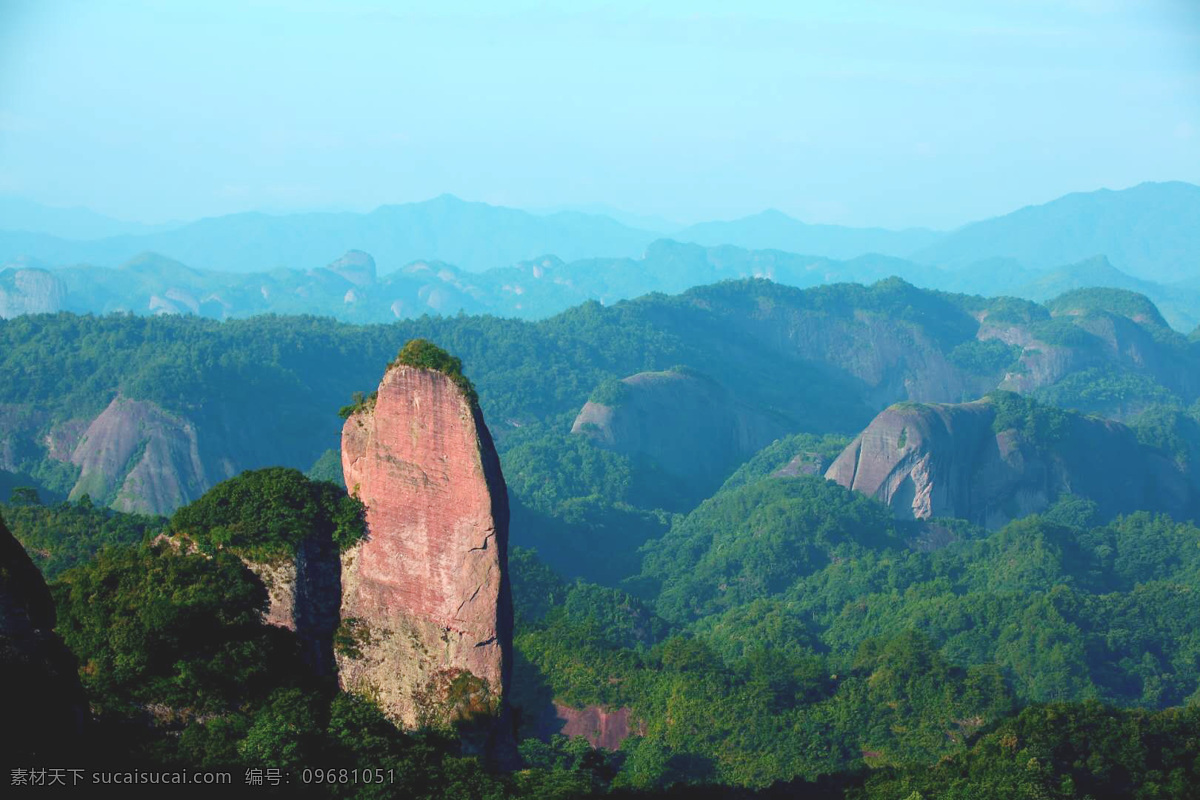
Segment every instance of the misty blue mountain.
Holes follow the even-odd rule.
[[[0,234],[0,240],[32,251],[9,259],[0,272],[0,317],[67,310],[83,313],[195,314],[220,319],[263,313],[309,313],[358,322],[384,322],[430,314],[485,313],[529,319],[547,317],[586,300],[611,303],[653,292],[673,293],[720,280],[759,276],[800,288],[840,282],[870,283],[893,275],[923,288],[988,295],[1009,295],[1042,302],[1069,290],[1091,286],[1126,289],[1149,296],[1172,326],[1188,332],[1200,324],[1200,285],[1186,280],[1188,265],[1147,268],[1145,258],[1162,265],[1200,250],[1188,227],[1200,204],[1200,188],[1176,183],[1143,185],[1130,190],[1076,195],[942,235],[949,253],[959,237],[977,237],[976,230],[1001,226],[1008,231],[998,242],[1035,241],[1049,228],[1068,230],[1076,244],[1052,252],[1086,254],[1061,263],[1040,251],[1024,260],[980,246],[972,262],[929,259],[929,246],[906,258],[869,249],[876,245],[897,249],[936,235],[927,231],[898,232],[805,225],[772,211],[740,222],[694,226],[664,238],[625,227],[606,217],[565,212],[544,216],[443,197],[427,203],[383,208],[368,215],[243,215],[205,220],[160,234],[68,243],[71,247],[108,249],[153,243],[220,262],[217,250],[225,247],[237,269],[211,269],[157,250],[138,253],[112,265],[49,261],[34,244],[43,234]],[[352,243],[323,263],[302,269],[267,266],[273,256],[262,254],[277,236],[283,251],[312,254],[340,243]],[[502,260],[520,252],[535,254],[477,270],[487,259]],[[1110,253],[1104,247],[1133,263],[1143,277],[1121,267]],[[1176,242],[1168,256],[1158,257],[1158,241]],[[376,242],[388,256],[353,243]],[[707,240],[705,247],[685,240],[690,236]],[[1173,277],[1170,281],[1143,276],[1162,273]],[[431,257],[441,251],[464,260]],[[417,252],[427,255],[396,264]],[[723,234],[735,242],[717,243]],[[591,253],[570,258],[561,253]]]

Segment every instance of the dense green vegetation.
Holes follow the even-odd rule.
[[[600,380],[678,363],[683,345],[678,335],[654,331],[633,308],[605,310],[597,304],[588,304],[538,324],[484,317],[423,319],[389,325],[357,327],[319,318],[260,317],[223,323],[191,318],[126,316],[82,317],[66,314],[0,320],[0,373],[23,377],[0,384],[0,403],[36,403],[57,420],[100,411],[116,395],[155,402],[171,412],[202,416],[215,401],[244,420],[268,421],[295,412],[300,416],[290,428],[311,442],[315,430],[326,446],[337,427],[333,413],[353,389],[373,390],[386,366],[407,340],[425,338],[458,355],[480,385],[480,398],[489,418],[529,420],[579,407]]]
[[[1113,415],[1122,417],[1135,415],[1151,405],[1178,405],[1182,402],[1175,393],[1147,376],[1103,367],[1090,367],[1068,375],[1061,381],[1036,391],[1033,396],[1045,404],[1092,413],[1106,411]]]
[[[197,501],[178,510],[171,518],[172,531],[183,534],[203,552],[211,554],[225,548],[258,561],[267,561],[292,556],[303,541],[314,538],[333,541],[340,549],[348,548],[366,535],[363,504],[335,483],[311,480],[299,471],[285,468],[268,468],[244,473],[218,484]]]
[[[278,675],[291,675],[293,654],[272,628],[262,625],[259,612],[266,604],[266,591],[234,555],[218,552],[208,556],[183,554],[165,543],[149,548],[129,546],[104,550],[96,559],[65,573],[54,587],[59,613],[58,631],[79,660],[86,690],[100,713],[133,714],[142,703],[159,703],[196,714],[226,712],[267,691]]]
[[[768,643],[757,643],[741,657],[725,660],[705,639],[675,635],[650,648],[616,650],[602,646],[604,629],[587,616],[582,622],[549,621],[543,629],[521,635],[518,647],[545,674],[557,697],[574,704],[630,705],[644,724],[644,735],[627,740],[621,751],[626,757],[616,783],[646,788],[680,782],[711,782],[763,788],[778,780],[837,772],[861,763],[864,757],[880,764],[933,759],[956,748],[946,729],[957,730],[956,719],[994,720],[1012,705],[1008,691],[996,670],[962,670],[942,659],[923,637],[911,634],[870,643],[847,671],[831,674],[827,660],[802,648],[776,650]],[[973,732],[968,725],[958,736]]]
[[[1098,350],[1102,345],[1100,339],[1090,332],[1076,324],[1074,320],[1062,318],[1054,318],[1030,325],[1030,331],[1037,340],[1049,345],[1082,350]]]
[[[633,605],[554,580],[525,556],[514,564],[516,597],[526,608],[517,646],[555,698],[578,705],[628,706],[645,725],[645,737],[628,740],[616,786],[663,786],[680,781],[766,787],[772,783],[888,764],[895,768],[870,779],[857,797],[890,797],[898,784],[935,792],[942,786],[913,765],[954,758],[1024,703],[1092,701],[1159,710],[1200,701],[1200,618],[1192,607],[1200,585],[1200,528],[1141,513],[1098,526],[1093,504],[1067,496],[1041,517],[1029,517],[990,535],[958,523],[939,523],[958,541],[933,552],[913,551],[904,542],[919,540],[922,526],[898,526],[879,505],[816,479],[764,478],[726,488],[645,548],[645,572],[629,585],[648,597],[664,625],[639,639],[614,629],[615,609]],[[1004,796],[1004,764],[973,765],[964,777],[945,766],[936,781],[952,780],[964,796]],[[1101,718],[1087,707],[1067,705],[1059,713],[1081,716],[1080,730]],[[1062,785],[1070,760],[1046,773]],[[1097,766],[1119,757],[1100,748],[1093,759]],[[1053,747],[1053,731],[1043,731],[1042,748]],[[1081,783],[1095,765],[1071,778]]]
[[[1053,314],[1081,314],[1098,311],[1112,313],[1154,327],[1165,329],[1169,328],[1156,306],[1144,295],[1128,290],[1109,288],[1088,288],[1069,291],[1044,304]]]
[[[679,622],[716,613],[756,598],[777,594],[797,579],[808,576],[835,561],[852,559],[866,550],[901,544],[889,511],[882,505],[820,478],[778,479],[762,480],[723,492],[706,501],[649,547],[640,582],[655,586],[659,610],[666,618]]]
[[[1146,512],[1103,521],[1092,504],[1067,495],[1046,512],[986,533],[958,520],[899,523],[886,507],[819,477],[871,413],[861,386],[837,365],[817,363],[786,337],[806,326],[855,325],[954,368],[953,379],[984,387],[1015,365],[1016,349],[975,338],[981,309],[1097,336],[1034,305],[922,292],[899,281],[805,292],[753,280],[606,307],[592,303],[536,325],[489,318],[425,319],[380,328],[355,328],[313,319],[266,318],[224,324],[168,319],[42,317],[0,323],[0,370],[25,370],[31,381],[0,385],[0,405],[23,408],[20,434],[4,441],[6,459],[36,466],[37,440],[56,423],[92,413],[116,395],[151,400],[236,439],[284,437],[271,460],[311,466],[310,477],[285,467],[254,468],[216,486],[166,521],[98,509],[89,500],[43,505],[35,492],[17,491],[0,511],[53,583],[61,635],[76,657],[95,713],[97,756],[146,764],[297,767],[314,764],[396,769],[412,796],[545,797],[690,791],[703,784],[770,793],[807,791],[812,780],[838,798],[1078,796],[1110,784],[1128,796],[1177,797],[1194,777],[1195,708],[1200,699],[1200,528]],[[315,535],[347,547],[363,535],[362,508],[340,488],[334,408],[354,388],[371,388],[402,340],[401,361],[459,376],[469,367],[500,450],[513,508],[511,570],[517,631],[513,699],[522,769],[497,773],[444,734],[398,732],[375,707],[308,672],[293,633],[262,624],[267,591],[243,562],[282,559]],[[735,470],[713,496],[701,499],[643,458],[614,452],[568,430],[587,397],[619,401],[620,376],[694,365],[803,432],[780,438]],[[1200,462],[1200,408],[1185,390],[1169,389],[1149,372],[1108,366],[1116,389],[1071,373],[1049,389],[1131,413],[1138,438],[1189,469]],[[555,735],[553,703],[628,710],[632,734],[612,753]],[[1062,435],[1073,415],[1030,397],[993,391],[997,426],[1046,443]],[[164,529],[186,535],[196,550],[153,543]],[[330,796],[353,796],[363,788],[334,788]]]
[[[1195,474],[1200,475],[1196,468],[1200,463],[1200,402],[1186,412],[1175,406],[1151,406],[1134,419],[1133,427],[1140,441],[1171,456],[1181,468],[1193,470]]]
[[[290,770],[288,791],[319,797],[387,797],[399,789],[408,798],[494,798],[514,795],[564,797],[590,785],[588,774],[569,765],[535,766],[511,776],[490,773],[478,759],[460,755],[455,741],[434,733],[407,734],[396,729],[369,701],[342,693],[305,672],[293,633],[261,622],[267,591],[236,557],[222,551],[210,556],[182,553],[166,544],[153,547],[122,547],[104,551],[96,559],[69,572],[53,587],[59,610],[59,631],[81,663],[80,671],[96,716],[87,759],[98,766],[231,769],[239,781],[247,768]],[[366,786],[337,783],[298,788],[300,769],[321,768],[389,770],[394,782]]]
[[[1013,798],[1045,798],[1051,800],[1112,797],[1178,800],[1193,797],[1200,782],[1200,764],[1197,760],[1197,741],[1200,736],[1200,709],[1193,707],[1157,712],[1113,710],[1091,704],[1060,704],[1032,707],[1001,723],[964,751],[947,758],[932,767],[882,771],[866,780],[864,787],[850,791],[846,800],[869,800],[891,798],[938,798],[942,800],[1009,800]]]
[[[640,560],[637,550],[645,541],[661,536],[670,523],[671,514],[688,509],[696,499],[684,493],[677,480],[663,474],[655,463],[606,450],[587,437],[568,433],[569,417],[552,424],[524,426],[506,436],[502,453],[505,478],[514,501],[512,527],[519,543],[537,548],[540,556],[566,574],[612,584],[638,571]]]
[[[628,396],[628,388],[626,384],[616,378],[610,378],[600,383],[587,399],[591,402],[612,407],[621,405]]]
[[[985,314],[987,322],[992,325],[1025,325],[1047,320],[1050,316],[1049,311],[1044,306],[1026,299],[1006,296],[994,297],[984,297],[976,295],[960,301],[968,310]]]
[[[1092,786],[1114,767],[1134,786],[1157,780],[1176,793],[1191,777],[1184,735],[1195,718],[1173,712],[1137,717],[1089,706],[1034,707],[1010,717],[1021,702],[1093,699],[1160,709],[1200,695],[1200,626],[1191,596],[1200,586],[1200,529],[1140,514],[1097,529],[1089,504],[1074,500],[988,536],[963,528],[963,540],[933,554],[908,551],[893,524],[867,501],[819,480],[760,477],[729,488],[677,525],[700,544],[674,548],[677,560],[647,558],[672,580],[738,586],[738,597],[683,615],[669,590],[652,605],[625,591],[560,579],[527,550],[515,549],[511,560],[518,627],[518,673],[513,695],[528,735],[549,697],[573,705],[630,706],[641,731],[610,756],[564,739],[525,738],[520,748],[525,770],[495,775],[436,735],[399,733],[366,702],[332,692],[302,670],[290,632],[261,625],[265,590],[240,562],[220,550],[210,558],[165,546],[112,548],[66,574],[55,587],[62,635],[76,655],[103,734],[103,756],[215,767],[275,766],[296,769],[310,762],[402,770],[406,789],[416,796],[568,797],[587,791],[655,791],[678,782],[759,787],[873,767],[875,772],[845,779],[854,798],[891,797],[898,787],[932,796],[1005,796],[1023,781],[1055,789]],[[750,489],[760,492],[750,524],[732,530],[716,561],[702,552],[704,526],[730,528],[719,510],[745,500]],[[750,581],[744,564],[773,566],[781,552],[800,559],[791,577]],[[1165,736],[1149,762],[1112,748],[1115,741],[1152,742]],[[1018,769],[1033,757],[1046,767],[1033,776]],[[689,551],[709,566],[699,570],[682,556]],[[777,446],[774,463],[791,454]],[[140,709],[157,709],[148,722]]]
[[[776,441],[764,448],[739,467],[725,482],[721,488],[725,490],[733,489],[776,473],[798,475],[823,473],[825,467],[839,455],[851,441],[850,437],[833,434],[818,435],[810,434],[795,434]]]
[[[69,568],[87,561],[106,546],[137,544],[154,537],[166,529],[166,521],[161,518],[121,513],[94,505],[86,495],[78,501],[44,505],[38,499],[34,489],[15,489],[8,504],[0,505],[0,514],[9,523],[9,527],[47,579],[53,579]]]
[[[1029,302],[927,292],[898,280],[797,289],[761,280],[743,280],[696,288],[676,297],[654,295],[608,307],[590,302],[536,323],[486,317],[424,318],[387,325],[356,326],[310,317],[262,317],[219,323],[198,318],[48,315],[0,321],[0,375],[21,376],[0,384],[0,494],[18,485],[35,485],[47,499],[81,495],[79,467],[68,459],[87,423],[117,397],[156,403],[178,420],[180,437],[195,430],[198,457],[208,478],[278,464],[306,470],[337,443],[341,428],[334,411],[356,396],[345,412],[367,402],[386,366],[406,342],[419,338],[462,360],[458,370],[470,375],[507,472],[509,455],[542,433],[548,450],[556,450],[582,405],[592,396],[602,397],[633,373],[700,368],[737,399],[780,423],[784,431],[852,435],[864,427],[883,402],[861,376],[906,375],[904,381],[923,380],[916,372],[952,370],[936,381],[972,387],[949,399],[967,399],[994,386],[1006,370],[1028,373],[996,339],[976,340],[981,316],[989,326],[1008,314],[1013,324],[1066,326],[1098,342],[1077,317],[1050,320],[1045,308]],[[513,506],[527,518],[517,533],[562,571],[600,578],[589,543],[616,532],[635,545],[663,529],[659,512],[686,512],[707,493],[661,479],[654,463],[630,461],[631,488],[626,496],[570,494],[578,503],[553,509],[516,491]],[[1138,364],[1105,361],[1109,356],[1089,345],[1085,371],[1073,369],[1037,393],[1051,404],[1129,416],[1152,404],[1194,402],[1195,383],[1184,378],[1197,362],[1172,344],[1163,360]],[[876,364],[869,352],[875,340],[893,343],[896,363]],[[118,473],[100,501],[123,495]],[[168,491],[176,466],[157,462],[146,466],[164,471]],[[196,497],[192,483],[177,495],[165,490],[159,498]],[[162,460],[163,447],[133,450]]]
[[[995,414],[992,425],[993,431],[998,434],[1010,430],[1015,430],[1031,441],[1047,443],[1052,443],[1066,436],[1071,416],[1057,407],[1037,402],[1013,392],[997,391],[988,395],[987,400],[993,408]]]
[[[54,588],[62,635],[79,660],[102,740],[97,755],[164,764],[299,769],[317,759],[330,766],[396,769],[413,797],[569,797],[583,792],[656,791],[677,782],[759,787],[844,773],[849,798],[1031,796],[1039,785],[1053,797],[1094,790],[1114,768],[1121,773],[1120,797],[1152,782],[1162,787],[1157,797],[1180,797],[1193,779],[1194,712],[1115,712],[1099,706],[1061,703],[1090,697],[1153,708],[1182,703],[1200,687],[1193,605],[1186,589],[1200,581],[1200,529],[1142,515],[1101,528],[1069,527],[1089,521],[1086,503],[1062,503],[1052,514],[925,555],[893,542],[874,542],[871,551],[822,568],[781,592],[764,585],[753,600],[674,626],[628,592],[558,579],[528,551],[513,551],[514,597],[518,618],[518,682],[512,695],[531,734],[538,705],[547,701],[632,707],[641,732],[609,756],[562,737],[522,739],[523,770],[496,775],[437,735],[399,733],[366,701],[334,692],[302,669],[291,633],[261,624],[266,591],[240,561],[222,552],[207,557],[164,546],[119,546],[66,573]],[[1022,699],[1060,701],[1012,715]],[[361,789],[333,788],[331,796],[374,796]],[[864,763],[874,771],[853,776]]]
[[[1156,784],[1162,797],[1178,797],[1192,779],[1187,738],[1197,722],[1192,711],[1156,711],[1200,702],[1199,528],[1142,513],[1099,525],[1093,505],[1067,496],[1047,513],[990,533],[941,521],[952,543],[935,551],[912,549],[924,526],[896,523],[880,504],[815,477],[774,477],[794,460],[836,452],[842,442],[803,434],[775,443],[737,472],[720,492],[688,514],[671,517],[669,533],[645,547],[643,573],[623,589],[559,577],[531,551],[515,547],[511,560],[517,630],[516,704],[523,769],[496,774],[440,733],[399,733],[366,701],[341,694],[306,670],[291,632],[262,625],[265,588],[233,553],[271,550],[318,526],[331,537],[334,513],[320,504],[329,487],[289,470],[259,470],[220,485],[172,519],[172,526],[217,547],[192,555],[170,546],[112,542],[98,553],[54,552],[45,564],[79,562],[54,584],[61,635],[74,653],[97,718],[97,756],[141,763],[296,769],[313,762],[398,770],[414,796],[567,797],[584,793],[661,792],[675,784],[712,784],[774,792],[840,776],[827,796],[846,798],[1048,796],[1092,791],[1114,769],[1123,776],[1117,790]],[[520,491],[548,509],[577,496],[628,497],[628,470],[574,436],[553,445],[534,430],[521,446],[528,469],[545,457],[551,465],[541,473],[517,470],[511,481],[535,481]],[[545,710],[550,702],[629,708],[636,734],[611,754],[547,733]],[[19,536],[41,529],[48,545],[76,546],[51,536],[54,513],[124,530],[140,519],[79,505],[43,506],[21,491],[7,509]],[[1003,396],[1016,426],[1038,425],[1036,406]],[[1182,422],[1167,411],[1146,421],[1148,435],[1170,436]],[[331,796],[366,796],[358,789],[330,789]]]
[[[1021,352],[1020,348],[1005,343],[998,339],[979,340],[973,339],[956,346],[950,351],[949,358],[951,363],[973,374],[987,375],[1005,371],[1014,367]]]
[[[318,318],[263,316],[225,323],[182,317],[41,315],[0,321],[0,373],[23,377],[0,385],[0,402],[11,404],[52,402],[45,409],[55,420],[98,411],[116,394],[155,402],[174,413],[196,413],[213,398],[248,412],[269,396],[272,413],[293,402],[327,418],[354,389],[373,390],[384,367],[406,341],[423,338],[456,355],[479,389],[480,401],[489,419],[529,421],[577,409],[604,380],[681,364],[699,367],[726,386],[760,386],[762,373],[788,376],[779,386],[760,387],[772,396],[798,391],[809,397],[802,380],[813,375],[785,352],[762,354],[715,344],[741,338],[745,312],[754,309],[778,315],[816,313],[833,321],[865,312],[910,323],[950,349],[973,339],[976,323],[965,309],[976,304],[975,299],[923,291],[895,279],[869,287],[847,284],[799,290],[757,279],[698,288],[677,297],[654,295],[609,307],[591,301],[536,324],[488,317],[424,318],[387,325],[355,326]]]
[[[325,451],[309,469],[305,474],[313,481],[324,481],[334,483],[344,488],[345,485],[340,452],[334,449],[330,449]]]

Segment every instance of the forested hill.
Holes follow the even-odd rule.
[[[298,655],[302,640],[293,631],[264,624],[268,590],[238,557],[279,551],[320,529],[337,541],[335,508],[316,502],[295,514],[294,495],[347,499],[338,489],[285,469],[244,473],[174,515],[170,530],[186,530],[201,552],[159,544],[164,524],[79,503],[44,505],[24,491],[0,512],[52,583],[61,640],[74,654],[93,714],[85,754],[92,762],[188,765],[246,770],[265,763],[296,772],[315,759],[335,767],[391,769],[411,796],[497,798],[655,797],[671,785],[670,797],[818,797],[857,800],[921,797],[1006,798],[1146,797],[1140,787],[1160,786],[1150,797],[1190,800],[1197,778],[1200,623],[1200,528],[1143,512],[1102,523],[1094,503],[1066,496],[1045,512],[988,532],[954,521],[920,528],[894,519],[883,504],[820,478],[791,474],[796,455],[816,454],[832,443],[801,435],[768,447],[690,514],[675,516],[665,537],[644,547],[641,571],[623,589],[560,577],[528,549],[509,557],[516,627],[512,693],[521,769],[496,775],[437,728],[413,734],[390,726],[373,704],[319,683]],[[70,697],[27,679],[29,698]],[[355,648],[355,637],[339,628],[338,647]],[[373,796],[332,790],[323,797]],[[10,756],[31,745],[24,736]]]
[[[763,440],[721,451],[717,471],[699,480],[663,468],[671,460],[636,436],[607,444],[569,433],[572,421],[599,386],[638,374],[680,370],[703,379],[676,382],[655,397],[659,409],[685,408],[670,392],[708,384],[742,415],[766,421],[771,437],[800,431],[855,435],[882,409],[896,401],[953,402],[975,399],[998,387],[1037,396],[1059,405],[1131,419],[1153,405],[1186,410],[1200,393],[1196,346],[1145,314],[1145,301],[1127,293],[1087,293],[1066,299],[1057,311],[1030,302],[939,294],[891,278],[868,287],[850,284],[801,290],[753,279],[696,288],[677,296],[652,295],[607,307],[591,302],[537,323],[481,316],[429,317],[389,325],[355,326],[318,318],[266,316],[222,323],[194,318],[31,316],[0,322],[0,488],[34,484],[48,497],[71,495],[123,510],[166,513],[237,472],[271,464],[310,468],[338,439],[337,411],[357,391],[369,391],[381,369],[409,338],[426,337],[460,356],[475,381],[518,501],[516,514],[530,512],[526,532],[547,531],[548,518],[580,519],[582,498],[603,497],[602,508],[686,510],[708,494]],[[703,442],[716,435],[710,405],[671,420]],[[641,516],[614,526],[638,541],[661,529],[660,524]],[[547,466],[568,455],[591,471]],[[553,475],[564,471],[581,475],[572,487]]]
[[[895,279],[801,290],[761,280],[735,281],[605,306],[591,302],[539,323],[468,315],[362,327],[314,317],[265,316],[224,323],[192,317],[33,315],[0,323],[0,391],[5,521],[52,584],[62,642],[74,654],[94,717],[93,756],[119,762],[252,766],[381,765],[439,797],[563,797],[713,790],[849,798],[1084,796],[1161,784],[1157,797],[1185,800],[1195,783],[1197,735],[1200,530],[1147,491],[1132,506],[1053,484],[1036,507],[1017,496],[988,498],[1007,515],[989,531],[966,520],[904,518],[894,501],[820,478],[883,419],[903,420],[875,440],[880,464],[942,458],[944,446],[973,448],[954,419],[974,407],[981,433],[1016,470],[1064,455],[1116,473],[1145,456],[1183,477],[1200,465],[1200,344],[1170,329],[1146,297],[1111,289],[1070,292],[1047,304],[928,292]],[[369,703],[317,687],[290,631],[262,624],[268,593],[235,553],[269,554],[331,524],[339,489],[289,470],[246,471],[280,463],[337,481],[339,417],[411,337],[429,338],[462,359],[496,439],[512,506],[510,569],[515,621],[512,704],[522,770],[497,776],[444,735],[396,731]],[[273,511],[284,485],[313,500],[314,520]],[[185,524],[204,554],[161,545],[157,536]],[[918,416],[950,418],[944,439],[918,431]],[[1122,444],[1101,464],[1090,458],[1099,434]],[[230,496],[245,502],[247,524],[222,521]],[[353,626],[335,633],[336,646],[357,649]],[[123,511],[164,511],[181,507],[172,522]],[[1127,423],[1068,413],[1055,405],[1121,417]]]

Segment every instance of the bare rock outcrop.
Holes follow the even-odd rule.
[[[370,286],[375,284],[377,280],[376,263],[370,254],[357,250],[349,250],[341,257],[327,266],[328,270],[340,276],[355,286]]]
[[[365,504],[368,536],[342,556],[342,645],[338,651],[339,679],[344,689],[373,696],[388,716],[405,727],[490,727],[493,737],[500,728],[494,721],[505,717],[505,695],[510,675],[513,619],[507,565],[509,511],[506,488],[492,440],[469,385],[437,370],[395,363],[387,369],[375,397],[346,419],[342,437],[342,460],[347,489]]]
[[[67,294],[66,285],[60,278],[47,270],[35,268],[9,268],[0,271],[0,319],[9,319],[25,314],[52,313],[62,310]]]
[[[560,726],[551,732],[570,737],[580,736],[585,738],[593,747],[616,751],[624,740],[633,735],[645,735],[644,727],[632,724],[630,707],[623,707],[609,709],[599,705],[590,705],[578,708],[554,702],[555,722]]]
[[[201,456],[196,428],[191,422],[172,415],[150,402],[132,400],[118,396],[88,425],[71,454],[71,462],[80,468],[80,476],[71,493],[73,499],[88,493],[94,501],[108,503],[120,511],[163,514],[200,497],[210,486]]]
[[[269,603],[264,618],[265,623],[288,629],[296,633],[305,663],[319,676],[330,676],[335,670],[333,651],[334,639],[340,623],[340,566],[336,545],[326,537],[311,536],[301,541],[292,557],[275,562],[258,562],[243,558],[245,565],[260,578],[267,590]]]
[[[1061,416],[1053,436],[1032,434],[1014,427],[996,430],[997,408],[992,399],[968,403],[925,405],[907,403],[893,406],[880,413],[831,465],[825,478],[888,503],[898,517],[909,519],[948,517],[966,519],[989,528],[998,528],[1013,519],[1045,510],[1061,495],[1070,493],[1095,501],[1104,518],[1141,509],[1167,512],[1182,520],[1195,506],[1194,493],[1181,469],[1162,453],[1139,443],[1130,428],[1116,422],[1068,414]]]

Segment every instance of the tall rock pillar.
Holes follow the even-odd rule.
[[[504,699],[512,664],[512,611],[507,565],[509,508],[499,460],[472,389],[459,370],[459,361],[419,339],[407,345],[385,374],[375,396],[362,403],[348,417],[342,432],[342,461],[347,489],[365,504],[368,537],[342,555],[342,625],[336,650],[342,688],[374,698],[389,717],[404,727],[452,727],[496,730],[495,720],[506,717]]]

